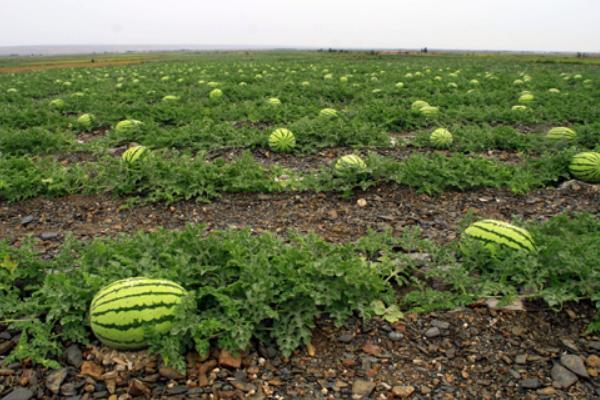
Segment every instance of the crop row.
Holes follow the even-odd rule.
[[[2,323],[21,331],[20,341],[8,360],[28,359],[50,366],[56,365],[53,359],[59,355],[62,341],[88,343],[90,339],[88,312],[90,301],[99,288],[118,279],[134,276],[162,278],[181,283],[189,294],[169,335],[154,338],[152,349],[162,354],[167,362],[177,362],[186,348],[193,345],[201,354],[214,344],[233,350],[245,350],[253,338],[276,343],[285,354],[310,341],[312,329],[318,317],[332,318],[339,325],[356,312],[366,319],[376,314],[393,322],[402,316],[401,309],[426,310],[450,308],[467,304],[483,297],[498,296],[510,300],[516,297],[541,298],[554,308],[568,301],[593,300],[600,306],[599,219],[587,214],[560,215],[546,222],[526,225],[536,242],[536,251],[524,252],[501,249],[492,257],[484,246],[456,241],[443,246],[421,239],[418,231],[407,231],[402,237],[394,237],[389,232],[369,234],[354,243],[330,244],[314,235],[303,236],[290,232],[285,240],[270,234],[255,235],[248,231],[234,230],[206,233],[201,226],[189,226],[181,231],[161,230],[84,243],[69,238],[55,258],[41,257],[31,240],[18,248],[0,242],[0,314]],[[432,290],[426,282],[433,277],[444,282],[445,290]],[[402,286],[412,288],[408,295],[398,298],[395,289]],[[589,329],[600,328],[599,319]]]
[[[372,153],[366,159],[367,169],[353,174],[338,174],[334,168],[327,166],[315,171],[299,171],[274,164],[267,167],[256,161],[250,153],[245,153],[233,161],[226,161],[221,158],[208,162],[202,153],[193,155],[171,151],[151,154],[135,163],[128,163],[117,157],[105,156],[94,162],[82,162],[64,165],[51,157],[0,157],[0,199],[13,202],[41,195],[56,196],[78,193],[87,194],[110,193],[119,196],[143,198],[147,201],[163,201],[172,202],[191,198],[206,202],[226,192],[273,192],[290,190],[297,191],[339,191],[348,193],[354,188],[366,188],[376,184],[392,182],[414,188],[423,193],[434,194],[449,189],[463,190],[481,187],[508,188],[517,193],[525,193],[533,189],[555,184],[569,176],[568,168],[571,157],[578,151],[574,146],[558,152],[547,152],[535,158],[527,158],[516,164],[499,161],[475,155],[429,153],[413,154],[402,161]]]

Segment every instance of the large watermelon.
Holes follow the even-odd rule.
[[[487,219],[473,223],[465,230],[463,235],[468,238],[472,238],[486,243],[486,246],[493,250],[499,245],[503,245],[513,249],[530,251],[535,249],[535,245],[532,237],[528,231],[524,229],[505,222],[491,219]]]
[[[168,332],[171,328],[176,307],[181,301],[186,292],[179,284],[168,280],[139,277],[134,277],[113,282],[100,290],[93,299],[90,308],[90,316],[91,328],[98,339],[105,345],[119,349],[139,349],[148,345],[145,333],[148,331],[160,334]]]
[[[572,175],[581,180],[592,183],[600,183],[600,152],[583,152],[574,156],[570,164],[569,169]]]

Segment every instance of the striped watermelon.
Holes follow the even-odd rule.
[[[147,149],[147,148],[143,146],[138,145],[128,148],[122,155],[122,159],[126,162],[130,164],[134,163],[135,162],[146,153]]]
[[[430,138],[431,143],[435,146],[440,148],[447,147],[453,142],[453,137],[450,131],[444,128],[437,128],[431,133]]]
[[[571,174],[580,180],[592,183],[600,183],[600,152],[583,152],[574,156],[569,167]]]
[[[332,108],[323,108],[319,113],[320,116],[325,117],[336,117],[337,115],[337,110],[336,110]]]
[[[346,155],[337,160],[335,167],[336,171],[340,174],[362,173],[366,171],[367,166],[363,159],[357,155],[351,154],[350,155]]]
[[[290,130],[283,128],[278,128],[272,132],[269,138],[269,145],[272,150],[282,152],[290,151],[294,147],[296,143],[294,134]]]
[[[553,140],[574,140],[576,136],[576,132],[568,127],[554,127],[549,130],[546,136],[546,138]]]
[[[497,245],[503,245],[513,249],[531,251],[535,249],[535,245],[532,237],[528,231],[524,229],[505,222],[491,219],[485,219],[472,224],[463,232],[463,237],[472,238],[484,242],[489,249],[495,250]]]
[[[145,332],[149,330],[160,334],[168,332],[171,328],[175,310],[185,294],[185,289],[176,283],[166,280],[141,277],[134,277],[121,280],[111,283],[100,290],[93,299],[90,308],[90,320],[92,330],[98,339],[105,345],[119,349],[138,349],[147,346]]]

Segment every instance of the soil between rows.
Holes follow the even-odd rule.
[[[527,220],[542,220],[566,211],[582,211],[600,214],[600,186],[568,181],[559,188],[548,188],[534,191],[525,196],[516,195],[506,190],[483,189],[463,192],[449,191],[437,196],[420,195],[410,188],[386,185],[363,192],[357,192],[348,199],[334,193],[297,193],[257,194],[253,193],[225,194],[213,203],[205,204],[189,201],[167,205],[162,203],[124,208],[126,200],[103,196],[87,196],[77,195],[52,199],[40,197],[15,204],[0,203],[0,238],[16,243],[29,235],[40,237],[44,245],[51,248],[58,246],[68,231],[81,240],[112,235],[122,232],[151,231],[159,227],[177,229],[190,223],[207,225],[207,229],[249,228],[257,232],[268,231],[283,234],[289,229],[305,232],[314,232],[332,242],[352,241],[365,234],[368,229],[380,230],[391,228],[396,235],[408,227],[419,226],[425,237],[441,242],[452,241],[459,233],[459,223],[469,211],[482,218],[509,219],[516,215]]]

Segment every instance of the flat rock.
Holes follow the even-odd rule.
[[[399,386],[394,386],[392,389],[393,394],[397,397],[402,398],[407,398],[411,396],[415,391],[414,387],[410,385],[397,385]]]
[[[241,355],[234,356],[229,352],[223,349],[224,350],[220,350],[218,363],[220,365],[232,368],[240,368],[241,364]]]
[[[529,389],[537,389],[541,387],[541,384],[538,378],[530,378],[529,379],[525,379],[521,381],[520,385],[522,388]]]
[[[59,232],[43,232],[40,234],[40,238],[43,240],[51,240],[55,239],[59,237]]]
[[[20,224],[24,226],[30,224],[33,220],[33,216],[31,215],[27,215],[21,219]]]
[[[17,387],[12,391],[8,394],[6,396],[2,397],[2,400],[28,400],[32,398],[34,394],[30,389],[21,387]]]
[[[561,364],[568,369],[578,375],[585,378],[589,378],[589,375],[585,367],[583,360],[579,356],[568,354],[563,354],[560,359]]]
[[[449,329],[450,325],[448,322],[435,319],[431,321],[431,326],[436,327],[443,330],[448,329]]]
[[[355,396],[360,399],[365,398],[371,394],[374,389],[376,385],[372,382],[367,381],[365,380],[359,379],[353,382],[352,389],[353,397]]]
[[[578,379],[576,375],[566,368],[561,365],[557,363],[552,367],[551,374],[553,381],[554,385],[560,388],[564,389],[569,387],[575,383]]]

